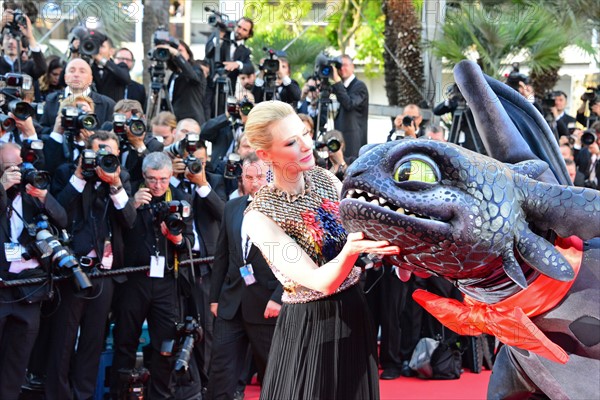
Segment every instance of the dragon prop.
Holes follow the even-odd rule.
[[[360,156],[346,172],[339,211],[347,231],[363,231],[368,238],[388,241],[402,249],[400,254],[386,260],[398,267],[400,279],[407,280],[412,272],[420,276],[436,275],[448,279],[466,295],[463,302],[441,298],[424,291],[414,292],[415,300],[451,329],[462,335],[493,334],[505,344],[498,353],[488,389],[488,398],[527,398],[533,394],[556,398],[588,399],[600,395],[600,249],[600,208],[600,191],[571,186],[556,142],[546,123],[532,105],[507,86],[483,74],[476,64],[466,60],[455,67],[455,79],[470,107],[489,158],[452,144],[427,140],[404,140],[363,147]]]

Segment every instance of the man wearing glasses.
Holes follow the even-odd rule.
[[[154,152],[145,157],[142,166],[144,181],[134,195],[134,204],[137,209],[137,216],[133,228],[125,233],[126,245],[125,264],[133,266],[150,265],[150,271],[128,274],[128,279],[121,288],[118,303],[115,308],[116,320],[114,331],[115,349],[112,372],[111,391],[115,396],[120,390],[119,370],[130,370],[135,367],[137,346],[144,319],[147,319],[151,341],[150,379],[147,397],[159,399],[174,398],[174,385],[178,386],[178,396],[182,394],[181,390],[189,391],[188,395],[181,398],[196,398],[193,394],[201,391],[198,373],[194,359],[190,360],[190,375],[185,375],[184,382],[171,380],[175,359],[165,354],[165,345],[177,339],[177,325],[187,314],[197,318],[197,312],[188,312],[180,293],[189,292],[192,282],[189,266],[178,265],[195,244],[190,203],[190,197],[169,183],[173,172],[170,158],[163,152]],[[172,208],[174,202],[179,202],[175,216]],[[166,220],[172,221],[167,226]]]
[[[130,83],[126,86],[123,99],[128,99],[137,100],[143,106],[144,112],[146,111],[147,99],[145,88],[142,84],[137,82],[132,79]],[[119,48],[115,54],[115,63],[119,64],[123,63],[127,68],[130,74],[135,64],[135,59],[133,53],[127,48]]]

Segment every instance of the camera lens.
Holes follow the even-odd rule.
[[[105,155],[101,155],[97,161],[98,166],[104,171],[108,173],[112,173],[116,172],[118,167],[119,167],[119,162],[118,157],[112,154],[107,154]]]
[[[171,214],[166,217],[164,221],[170,233],[174,235],[178,235],[182,233],[185,227],[185,222],[181,219],[180,219],[179,215],[173,214]]]
[[[589,145],[593,144],[596,140],[597,139],[595,134],[593,132],[589,131],[585,131],[582,135],[580,141],[581,139],[582,144],[589,146]]]
[[[131,120],[129,124],[131,133],[135,136],[141,136],[145,133],[146,129],[144,122],[140,120]]]
[[[402,120],[402,125],[407,127],[411,126],[414,120],[414,117],[408,116],[404,116]]]
[[[97,126],[97,121],[94,115],[85,115],[80,118],[81,123],[81,127],[84,129],[89,130],[95,129]]]
[[[340,141],[334,138],[332,138],[327,142],[327,146],[329,150],[329,151],[333,153],[338,151],[341,147],[341,145]]]
[[[198,159],[197,158],[192,156],[188,156],[185,161],[185,163],[189,171],[193,174],[197,174],[201,172],[202,170],[202,162]]]

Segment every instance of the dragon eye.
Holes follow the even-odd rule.
[[[432,184],[439,182],[439,173],[436,167],[428,161],[413,158],[406,160],[401,160],[398,164],[394,171],[393,179],[398,182],[420,182]]]

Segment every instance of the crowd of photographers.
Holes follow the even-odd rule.
[[[114,355],[109,380],[112,397],[132,396],[147,386],[148,398],[240,398],[248,376],[250,347],[261,378],[281,298],[281,287],[258,252],[243,248],[241,232],[235,230],[252,195],[269,180],[268,168],[254,155],[244,136],[244,123],[254,104],[275,99],[291,103],[314,138],[316,162],[341,178],[367,140],[368,89],[355,75],[352,59],[346,55],[333,59],[321,53],[315,61],[315,72],[302,86],[291,78],[291,66],[284,53],[265,48],[264,57],[254,66],[244,41],[253,35],[254,22],[246,17],[232,22],[213,10],[210,23],[216,27],[206,46],[206,59],[197,61],[188,45],[159,28],[153,35],[153,47],[149,52],[151,83],[147,89],[129,77],[136,59],[128,48],[115,49],[107,34],[78,26],[70,32],[68,59],[45,58],[32,33],[30,18],[11,2],[4,2],[0,67],[2,110],[0,117],[0,234],[5,250],[0,255],[0,357],[0,399],[17,399],[22,386],[43,391],[46,399],[92,398],[96,390],[96,379],[107,336],[112,334]],[[557,91],[538,106],[556,132],[574,183],[598,188],[599,163],[598,134],[599,90],[586,92],[576,118],[565,115],[566,95]],[[407,364],[421,331],[416,305],[396,309],[406,296],[397,294],[430,284],[425,282],[402,283],[393,278],[391,265],[380,265],[387,277],[368,297],[382,330],[382,380],[412,374]],[[415,136],[445,141],[443,130],[424,123],[418,105],[407,105],[394,122],[388,141]],[[140,369],[135,356],[146,320],[151,343],[144,348],[144,369]],[[508,82],[525,95],[531,90],[527,78],[516,72]],[[442,115],[461,106],[458,92],[436,110]],[[400,326],[411,326],[409,338],[393,345]],[[255,271],[240,276],[241,267],[251,260]],[[32,279],[36,284],[10,285]],[[328,121],[334,121],[335,130],[327,130]],[[575,130],[575,121],[589,129]],[[584,117],[587,102],[592,116]]]

